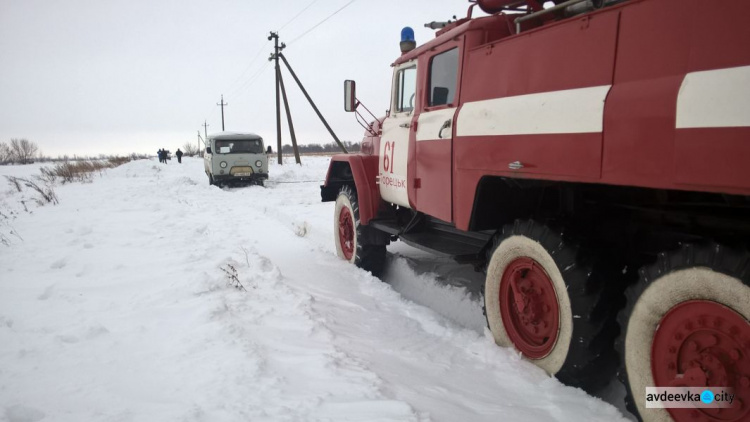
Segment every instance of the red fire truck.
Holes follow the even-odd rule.
[[[387,115],[366,125],[361,154],[333,156],[321,193],[323,201],[335,201],[335,240],[338,256],[378,275],[386,260],[386,245],[395,240],[464,262],[471,262],[486,272],[484,301],[487,323],[498,345],[515,347],[524,357],[565,382],[595,393],[617,373],[627,387],[627,407],[645,420],[708,421],[750,421],[750,49],[750,0],[579,0],[546,2],[531,0],[475,0],[465,18],[442,24],[434,39],[416,48],[408,37],[402,43],[402,54],[392,65],[391,101]],[[646,387],[731,387],[736,395],[732,408],[647,409]],[[345,83],[346,111],[361,111],[352,80]],[[478,5],[488,16],[472,18],[472,9]]]

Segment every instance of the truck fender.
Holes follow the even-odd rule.
[[[375,181],[378,171],[378,156],[351,154],[340,154],[332,157],[324,184],[321,187],[321,196],[323,202],[335,201],[341,187],[345,185],[352,185],[356,190],[359,203],[359,215],[361,224],[366,225],[376,215],[381,202],[379,191]]]

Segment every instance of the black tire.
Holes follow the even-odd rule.
[[[348,185],[341,188],[337,197],[334,215],[334,236],[338,256],[371,273],[377,277],[381,275],[385,265],[386,257],[386,245],[368,243],[368,231],[375,229],[360,224],[359,213],[359,207],[356,192]],[[350,241],[342,240],[341,229],[342,213],[351,213],[351,225]]]
[[[211,186],[215,185],[215,182],[213,176],[210,174],[208,174],[209,184],[209,186]]]
[[[643,402],[644,384],[655,385],[651,367],[651,349],[662,318],[679,304],[696,300],[710,301],[727,307],[750,321],[750,251],[733,249],[714,243],[702,244],[686,244],[677,250],[658,254],[656,262],[639,270],[639,280],[625,290],[626,304],[619,314],[618,320],[623,332],[614,344],[622,360],[618,378],[625,384],[626,390],[625,404],[627,409],[641,420],[652,421],[673,420],[664,409],[646,409]],[[648,353],[637,353],[647,349]]]
[[[498,345],[515,347],[529,360],[566,384],[575,386],[593,394],[605,387],[613,378],[618,366],[617,356],[612,347],[617,331],[615,312],[601,312],[602,308],[616,306],[614,297],[604,287],[607,283],[597,278],[598,274],[591,258],[592,254],[582,253],[578,245],[570,241],[558,231],[554,231],[547,226],[528,220],[508,225],[495,237],[494,244],[488,254],[487,273],[484,290],[484,310],[488,325]],[[514,263],[530,259],[542,268],[554,290],[559,308],[556,340],[548,340],[550,349],[545,356],[531,356],[523,351],[522,340],[506,331],[507,324],[514,324],[508,313],[523,314],[514,304],[507,306],[508,294],[503,292],[502,283],[507,283],[506,271],[514,274]],[[540,290],[529,290],[531,296],[541,297]],[[520,324],[516,322],[511,329]]]

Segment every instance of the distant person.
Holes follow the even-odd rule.
[[[163,163],[166,164],[168,164],[167,159],[168,161],[168,151],[162,148]]]
[[[181,163],[181,159],[183,155],[183,152],[178,148],[177,152],[176,150],[176,154],[178,161],[178,163]]]
[[[272,150],[271,144],[267,146],[266,154],[270,155],[271,154],[273,153]]]
[[[163,153],[162,149],[160,149],[157,151],[157,155],[160,163],[163,162]]]

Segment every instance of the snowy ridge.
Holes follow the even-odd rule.
[[[269,187],[222,189],[208,184],[199,159],[185,159],[183,164],[136,161],[108,171],[92,183],[56,187],[60,204],[21,214],[12,223],[24,239],[0,250],[0,421],[493,421],[577,421],[624,420],[616,409],[575,389],[563,386],[509,350],[497,348],[479,327],[478,303],[463,289],[432,283],[430,275],[416,275],[403,258],[393,257],[386,280],[397,285],[420,279],[407,294],[336,258],[333,248],[333,204],[320,202],[318,183],[269,183]],[[323,180],[328,162],[326,157],[303,158],[304,165],[271,166],[271,180],[287,181]],[[447,304],[459,310],[448,315],[410,301]],[[233,267],[246,292],[230,286],[224,270]]]

